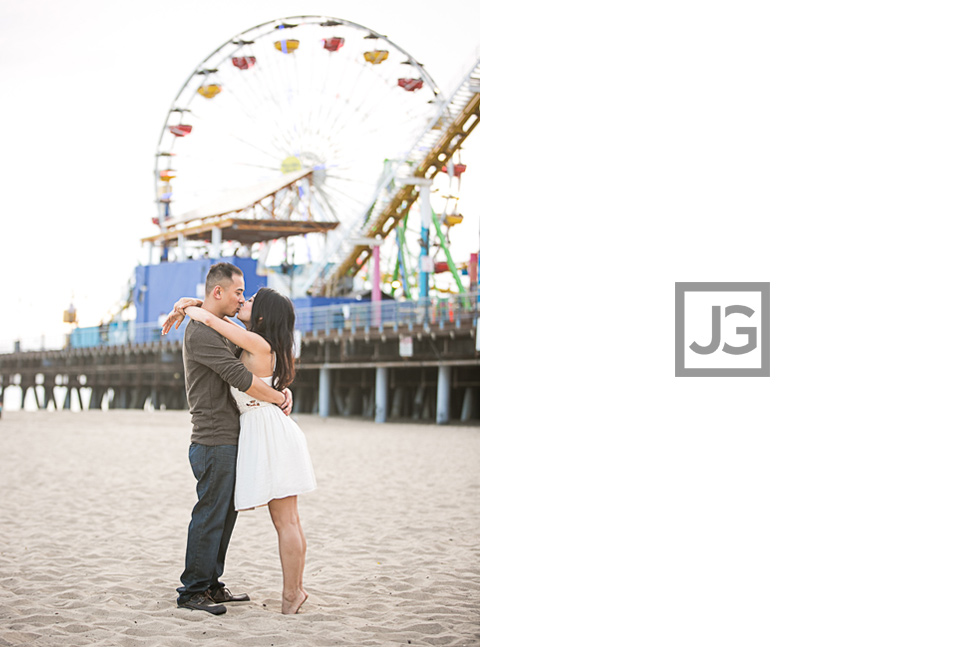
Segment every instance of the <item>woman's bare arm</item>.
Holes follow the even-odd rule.
[[[185,307],[185,314],[196,321],[207,325],[237,346],[257,355],[270,354],[272,349],[266,339],[256,333],[251,332],[229,321],[196,306]]]
[[[250,396],[261,401],[273,403],[280,407],[286,415],[290,415],[290,410],[292,406],[292,396],[290,390],[287,388],[282,391],[277,391],[260,379],[254,376],[252,386],[245,393]]]

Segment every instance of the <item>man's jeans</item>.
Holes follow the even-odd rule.
[[[224,571],[226,553],[237,515],[234,506],[234,491],[236,467],[237,445],[208,446],[191,443],[189,449],[189,460],[197,482],[198,503],[194,506],[189,526],[185,562],[185,570],[181,576],[182,587],[178,587],[179,603],[187,601],[192,595],[225,586],[219,580]]]

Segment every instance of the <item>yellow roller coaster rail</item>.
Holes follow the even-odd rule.
[[[442,126],[440,136],[414,170],[413,177],[432,179],[453,156],[480,121],[480,95],[477,63],[464,83],[456,92],[450,103],[461,105],[454,119]],[[405,184],[399,188],[392,198],[379,212],[366,223],[360,235],[366,238],[374,238],[379,236],[383,239],[390,237],[393,230],[406,215],[419,196],[419,187]],[[323,296],[336,296],[340,289],[341,282],[347,278],[352,277],[365,265],[372,254],[372,247],[357,244],[343,259],[338,266],[323,279],[322,284],[316,284],[313,294]]]

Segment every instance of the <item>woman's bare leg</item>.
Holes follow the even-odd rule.
[[[270,514],[278,534],[279,551],[283,575],[282,610],[284,614],[296,613],[308,597],[302,586],[306,549],[306,543],[298,513],[296,495],[281,499],[275,499],[269,502]]]
[[[307,546],[306,539],[302,528],[302,524],[299,524],[299,531],[302,542],[302,565],[305,566],[305,558]],[[308,599],[308,594],[303,586],[303,574],[304,568],[301,567],[299,575],[299,589],[304,593],[304,603],[307,597]]]

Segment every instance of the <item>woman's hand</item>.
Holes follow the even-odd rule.
[[[176,330],[184,319],[184,314],[179,314],[174,310],[169,313],[162,325],[161,330],[161,335],[166,335],[174,327]]]
[[[173,307],[173,309],[162,324],[162,329],[161,334],[165,335],[173,329],[178,329],[186,314],[184,308],[192,306],[201,306],[203,301],[197,298],[183,297],[178,300]]]
[[[284,396],[284,401],[282,405],[278,405],[283,411],[285,415],[289,416],[291,412],[293,402],[292,401],[292,396],[291,392],[289,388],[284,388],[282,392]]]

